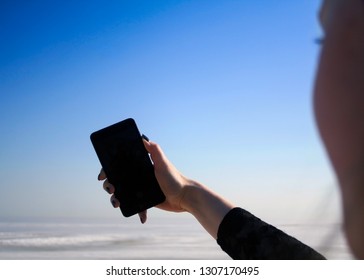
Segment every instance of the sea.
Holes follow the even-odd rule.
[[[221,250],[216,242],[192,217],[178,214],[150,218],[143,226],[136,217],[128,218],[80,218],[25,218],[20,219],[0,218],[0,260],[103,260],[107,259],[132,260],[227,260],[231,258]],[[278,224],[277,227],[321,252],[327,259],[346,260],[352,258],[342,234],[340,225],[336,224]]]

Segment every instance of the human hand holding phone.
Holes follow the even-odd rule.
[[[217,232],[220,224],[223,218],[234,206],[233,204],[214,192],[212,190],[198,182],[190,179],[181,174],[173,164],[168,159],[159,145],[144,138],[143,141],[145,148],[148,152],[154,164],[154,172],[160,186],[166,198],[165,201],[155,206],[160,209],[173,212],[188,212],[192,214],[213,238],[217,239]],[[107,179],[105,172],[102,169],[97,179],[105,180],[103,186],[108,193],[113,194],[115,188]],[[147,219],[147,212],[142,210],[139,214],[141,222],[145,223]],[[118,207],[122,203],[112,194],[111,200],[114,207]]]
[[[184,196],[185,187],[193,184],[193,182],[183,176],[167,158],[158,144],[150,141],[143,135],[143,144],[150,155],[154,165],[154,172],[162,191],[166,197],[166,200],[155,206],[160,209],[173,212],[184,212],[186,210],[182,204],[182,200]],[[103,187],[108,193],[112,195],[110,199],[114,208],[120,207],[120,202],[114,194],[116,188],[109,181],[106,174],[102,168],[98,178],[100,181],[104,180]],[[141,222],[145,223],[147,216],[147,211],[138,212]]]

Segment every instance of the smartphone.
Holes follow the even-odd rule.
[[[161,203],[166,199],[161,189],[155,176],[153,164],[147,151],[144,146],[142,138],[135,121],[130,118],[117,123],[92,133],[90,137],[92,143],[102,167],[104,170],[110,183],[114,185],[115,189],[114,195],[120,201],[120,210],[125,217],[129,217]]]

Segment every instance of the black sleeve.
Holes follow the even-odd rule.
[[[226,253],[233,259],[254,259],[258,260],[275,259],[287,260],[294,259],[298,260],[311,259],[315,259],[322,260],[326,258],[308,246],[271,225],[266,223],[245,210],[240,208],[234,208],[225,216],[218,229],[217,242]]]

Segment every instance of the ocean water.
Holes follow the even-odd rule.
[[[0,259],[4,260],[27,259],[59,259],[63,260],[92,259],[100,260],[105,259],[198,259],[204,260],[209,259],[230,259],[220,248],[216,241],[210,237],[192,217],[175,214],[167,217],[152,217],[146,224],[141,225],[137,218],[103,219],[24,219],[20,220],[0,219]],[[319,225],[287,224],[276,226],[318,250],[330,259],[352,259],[348,249],[337,225]]]

